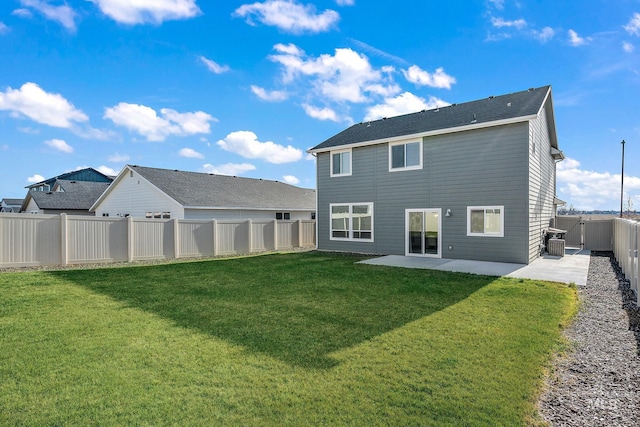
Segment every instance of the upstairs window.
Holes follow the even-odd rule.
[[[504,206],[485,206],[483,207],[468,207],[467,210],[468,213],[467,218],[468,225],[467,230],[467,236],[504,237]]]
[[[416,142],[394,143],[389,143],[389,167],[390,171],[408,170],[415,169],[422,169],[422,145],[421,141],[414,141]]]
[[[291,218],[290,212],[276,212],[276,220],[290,220]]]
[[[330,153],[331,159],[331,177],[342,176],[347,176],[351,175],[351,151],[349,148],[348,150],[334,151]]]

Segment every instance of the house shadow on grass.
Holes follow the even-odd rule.
[[[170,320],[181,327],[190,328],[244,347],[249,351],[263,353],[292,365],[314,369],[326,369],[336,365],[337,361],[329,357],[330,353],[353,346],[455,304],[493,281],[494,277],[424,270],[416,270],[355,264],[361,257],[306,252],[220,260],[107,269],[55,271],[51,274],[117,300],[131,307],[138,308]]]

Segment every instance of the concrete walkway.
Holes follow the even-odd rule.
[[[574,283],[579,286],[586,286],[591,251],[572,248],[567,248],[564,257],[560,257],[544,255],[528,265],[522,264],[448,259],[441,258],[411,257],[395,255],[384,256],[359,262],[366,264],[411,268],[432,269],[437,270],[495,276],[502,276],[559,282],[564,283]]]

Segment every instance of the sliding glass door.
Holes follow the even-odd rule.
[[[422,256],[441,257],[441,209],[407,209],[405,222],[406,228],[406,256]]]

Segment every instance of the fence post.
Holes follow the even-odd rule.
[[[213,256],[217,256],[218,252],[217,225],[217,220],[213,218],[212,223],[212,228],[213,234],[212,232],[213,242],[212,240],[213,246]]]
[[[128,216],[130,217],[126,217],[127,225],[127,238],[128,258],[128,262],[132,262],[134,259],[134,243],[133,216]]]
[[[300,248],[302,247],[303,235],[302,222],[301,220],[297,220],[298,236],[298,248]]]
[[[278,245],[278,221],[275,219],[273,220],[274,224],[274,234],[273,238],[274,246],[274,251],[277,251]]]
[[[252,251],[252,239],[252,221],[253,220],[249,219],[247,221],[247,229],[248,249],[248,253],[251,253]]]
[[[60,214],[61,224],[61,264],[66,266],[68,263],[68,240],[67,223],[68,225],[67,218],[67,214],[65,213]]]
[[[180,237],[179,232],[179,227],[178,218],[173,218],[173,226],[174,254],[174,258],[178,259],[180,254],[179,253],[179,241]]]

